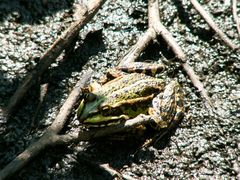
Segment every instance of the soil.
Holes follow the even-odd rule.
[[[209,111],[199,93],[193,86],[189,78],[179,64],[173,61],[174,55],[162,39],[151,43],[138,60],[156,63],[165,63],[167,67],[165,72],[159,76],[169,81],[175,79],[182,85],[185,95],[185,103],[188,108],[185,118],[175,132],[167,136],[157,145],[140,149],[141,143],[129,140],[125,141],[113,141],[105,139],[62,146],[53,147],[46,150],[33,160],[20,172],[14,176],[19,179],[112,179],[113,177],[106,172],[97,168],[97,164],[108,164],[123,174],[140,179],[163,179],[167,178],[184,179],[188,178],[221,179],[240,178],[240,59],[239,52],[233,51],[222,42],[191,5],[189,1],[165,0],[160,3],[161,20],[187,55],[188,62],[199,76],[213,101],[215,112]],[[28,93],[15,112],[9,119],[0,118],[0,167],[4,167],[8,163],[18,154],[22,152],[30,143],[39,138],[45,129],[51,124],[75,83],[88,68],[92,68],[94,72],[92,81],[96,80],[105,73],[107,69],[116,66],[120,59],[147,29],[147,1],[117,0],[106,2],[91,22],[87,24],[79,34],[79,40],[71,53],[63,53],[32,89]],[[7,105],[8,101],[24,78],[35,66],[39,58],[54,41],[70,24],[73,20],[73,14],[77,1],[69,0],[57,1],[35,0],[0,0],[0,105],[1,112]],[[206,10],[211,13],[215,23],[223,30],[234,43],[240,45],[236,25],[233,20],[230,1],[222,1],[210,0],[200,2]],[[75,119],[71,119],[62,134],[78,128],[79,124]],[[39,109],[37,107],[40,101],[39,95],[40,89],[48,83],[48,90]],[[240,3],[236,8],[240,13]]]

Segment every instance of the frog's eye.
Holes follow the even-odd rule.
[[[85,95],[85,99],[89,102],[94,101],[96,99],[96,95],[92,93],[89,93]]]

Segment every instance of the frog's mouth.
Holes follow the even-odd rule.
[[[129,119],[129,116],[125,115],[115,116],[104,116],[100,114],[99,115],[95,115],[91,117],[89,117],[85,120],[83,120],[84,124],[88,125],[92,127],[100,127],[98,126],[102,127],[106,126],[115,125],[121,123],[123,121],[127,121],[125,120]]]

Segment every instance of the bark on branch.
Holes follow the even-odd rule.
[[[81,94],[81,87],[84,87],[86,83],[89,79],[92,72],[92,71],[89,70],[76,85],[71,93],[63,105],[58,115],[52,124],[46,131],[41,138],[37,141],[33,143],[24,151],[20,154],[3,169],[0,172],[0,179],[5,179],[11,176],[24,167],[31,160],[35,157],[43,150],[50,145],[55,145],[58,141],[58,133],[63,127],[66,121],[70,115],[73,110],[74,105],[77,103]]]
[[[67,144],[72,142],[87,141],[91,139],[106,136],[114,133],[126,131],[140,125],[153,122],[150,116],[144,115],[140,115],[135,118],[118,125],[87,131],[83,131],[76,134],[71,134],[59,135],[58,133],[61,131],[70,115],[81,94],[81,89],[89,79],[91,72],[88,71],[79,83],[75,87],[62,107],[56,118],[52,124],[38,141],[32,144],[23,152],[19,155],[2,170],[0,172],[0,179],[4,179],[9,177],[21,169],[35,157],[44,149],[49,146],[53,146],[57,144]],[[120,61],[120,65],[131,63],[136,60],[151,41],[155,39],[159,35],[161,35],[175,54],[177,59],[179,59],[183,68],[190,78],[193,84],[200,92],[203,98],[211,105],[211,102],[203,85],[199,80],[199,78],[194,72],[187,62],[186,56],[180,47],[175,41],[168,30],[162,24],[159,17],[159,13],[158,0],[149,0],[148,10],[149,26],[148,30],[144,34],[130,50],[126,56]],[[81,18],[72,24],[70,28],[59,38],[56,41],[46,52],[43,56],[33,72],[27,76],[23,83],[19,87],[9,102],[7,113],[10,113],[38,78],[62,52],[65,49],[69,46],[77,35],[80,29],[90,20],[105,1],[103,0],[91,0],[86,9],[83,5],[81,11],[82,15]],[[227,41],[229,46],[233,49],[237,47]],[[191,0],[192,4],[196,1]]]
[[[208,24],[218,35],[223,41],[228,46],[232,49],[234,50],[238,48],[240,48],[232,42],[223,32],[214,22],[212,18],[210,16],[198,2],[197,0],[190,0],[190,1],[194,7],[203,18]]]
[[[125,57],[121,60],[119,65],[127,65],[127,64],[135,61],[145,49],[150,42],[154,40],[157,36],[157,35],[161,35],[175,54],[177,60],[178,59],[181,63],[181,65],[191,80],[194,86],[197,88],[205,102],[207,107],[212,107],[212,103],[210,98],[202,83],[199,79],[199,78],[195,73],[192,67],[187,63],[187,59],[185,54],[181,48],[176,42],[170,33],[161,22],[160,20],[158,0],[149,0],[148,11],[148,28],[147,30],[142,37],[140,37],[138,41],[130,50]]]
[[[239,37],[240,35],[240,20],[237,14],[237,0],[232,0],[232,12],[234,21],[235,21],[238,33]]]
[[[106,0],[91,0],[88,4],[87,6],[81,5],[77,11],[81,15],[76,15],[80,18],[71,24],[71,25],[53,44],[41,57],[39,62],[31,73],[28,74],[23,82],[19,86],[12,97],[11,97],[7,108],[5,112],[6,115],[12,113],[17,105],[26,94],[29,90],[36,82],[37,78],[38,80],[42,75],[48,68],[57,58],[63,51],[63,50],[68,48],[72,43],[78,34],[80,30],[84,27],[85,24],[91,20],[105,1]]]

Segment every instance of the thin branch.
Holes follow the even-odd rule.
[[[123,57],[120,61],[119,65],[123,65],[131,63],[135,61],[145,49],[149,44],[152,40],[156,38],[156,33],[153,28],[148,28],[148,29],[139,39],[135,45],[131,47],[127,54]]]
[[[4,179],[9,177],[24,167],[29,161],[35,157],[44,149],[49,145],[53,145],[57,142],[58,138],[57,134],[62,128],[72,111],[74,106],[79,98],[81,94],[81,87],[85,86],[86,82],[88,82],[90,77],[90,74],[92,74],[92,71],[88,70],[86,74],[84,74],[82,78],[77,84],[63,105],[58,115],[52,124],[46,131],[41,138],[37,141],[31,144],[25,151],[20,154],[12,161],[2,170],[0,172],[0,179]]]
[[[239,36],[240,34],[240,22],[239,18],[237,14],[237,1],[236,0],[232,0],[232,8],[233,18],[236,24],[237,29]]]
[[[68,97],[64,104],[61,108],[58,115],[57,116],[51,125],[47,130],[52,132],[57,133],[60,131],[61,131],[65,124],[72,112],[74,105],[78,102],[82,92],[80,88],[85,87],[86,83],[88,82],[90,78],[90,74],[94,73],[93,72],[93,70],[88,70],[83,76],[81,80],[76,84],[73,90]]]
[[[199,78],[195,73],[193,69],[186,61],[186,57],[180,46],[179,46],[171,35],[170,33],[163,25],[160,21],[160,18],[158,17],[154,17],[157,15],[159,16],[159,12],[158,1],[156,0],[151,0],[148,2],[153,4],[148,6],[152,9],[150,9],[151,12],[155,12],[156,13],[151,13],[149,19],[153,19],[149,21],[151,21],[153,25],[158,34],[160,34],[169,45],[175,54],[177,58],[181,60],[182,63],[181,64],[184,69],[190,78],[194,86],[197,88],[204,99],[207,100],[207,106],[213,107],[212,106],[212,104],[210,98],[202,83],[199,79]],[[158,14],[157,12],[158,10]]]
[[[18,171],[21,169],[31,160],[36,156],[51,143],[48,135],[45,134],[45,135],[36,142],[31,144],[27,149],[20,154],[6,166],[0,172],[0,178],[1,180],[6,179],[13,175]]]
[[[207,102],[207,107],[212,107],[212,103],[210,98],[202,83],[199,79],[199,77],[195,74],[193,69],[186,61],[186,56],[179,45],[178,45],[174,39],[171,34],[160,21],[158,0],[149,0],[148,11],[148,29],[144,34],[142,37],[140,37],[136,44],[128,51],[127,55],[124,56],[120,62],[119,66],[124,65],[126,65],[135,61],[140,55],[147,46],[152,41],[158,36],[155,35],[161,35],[175,54],[176,58],[180,61],[183,68],[186,72],[190,78],[193,84],[199,91],[204,100],[207,100],[204,102]]]
[[[64,32],[62,36],[58,38],[48,50],[43,54],[35,68],[31,73],[27,75],[25,79],[22,83],[17,89],[14,94],[11,98],[5,113],[7,115],[14,111],[14,109],[21,100],[26,94],[32,86],[36,83],[36,79],[40,79],[39,78],[57,58],[62,52],[63,50],[68,48],[72,43],[77,36],[79,32],[84,26],[86,23],[90,21],[97,12],[101,6],[105,1],[106,0],[93,0],[89,2],[87,7],[83,5],[79,6],[80,10],[76,11],[79,13],[80,11],[81,15],[82,16],[77,16],[80,18],[79,19],[72,23],[70,27]]]
[[[109,126],[100,128],[92,129],[88,131],[84,131],[77,133],[79,134],[74,133],[74,134],[61,135],[60,134],[58,139],[56,139],[56,144],[65,144],[73,142],[88,141],[95,138],[104,137],[113,134],[117,133],[122,132],[128,131],[137,127],[138,126],[151,123],[154,123],[154,120],[148,115],[141,114],[136,117],[132,119],[128,120],[124,122],[113,126]]]
[[[49,131],[45,132],[43,136],[36,142],[35,142],[29,146],[26,150],[19,155],[2,170],[0,172],[0,179],[4,179],[9,177],[24,167],[31,160],[35,157],[44,149],[49,146],[53,146],[59,144],[63,144],[65,145],[73,142],[86,141],[97,138],[106,136],[115,133],[128,131],[140,125],[143,125],[148,123],[152,123],[153,121],[151,117],[146,115],[140,115],[135,118],[127,121],[121,124],[115,125],[117,126],[112,126],[103,128],[99,128],[92,130],[79,132],[79,134],[73,134],[59,135],[53,132]]]
[[[137,180],[137,179],[130,176],[122,173],[115,169],[111,167],[108,163],[104,164],[99,164],[94,161],[92,161],[87,158],[82,158],[81,161],[85,164],[89,166],[89,168],[98,170],[106,172],[111,176],[111,179],[122,180],[122,179],[127,180]]]
[[[232,49],[234,50],[240,48],[232,42],[223,32],[214,22],[210,16],[198,2],[197,0],[190,0],[190,1],[194,7],[203,18],[208,24],[219,36],[226,44],[228,46]]]
[[[112,177],[113,178],[121,179],[130,180],[136,180],[136,178],[133,178],[130,176],[123,174],[109,166],[109,164],[103,164],[99,165],[99,168],[103,170],[108,172]]]
[[[187,73],[195,87],[197,88],[201,95],[205,100],[206,104],[205,103],[206,107],[211,108],[213,107],[213,105],[209,96],[208,97],[208,93],[205,89],[202,83],[199,79],[199,78],[195,73],[191,66],[186,62],[184,63],[181,64],[181,65],[184,69],[186,73]]]
[[[186,56],[179,45],[177,44],[175,40],[172,36],[171,34],[160,21],[159,8],[158,0],[149,0],[149,11],[148,9],[149,15],[149,26],[154,28],[157,34],[162,36],[163,38],[164,39],[175,54],[177,59],[181,61],[179,62],[186,62]]]
[[[109,135],[114,133],[126,131],[143,124],[150,123],[153,121],[151,117],[146,115],[140,115],[135,118],[118,125],[87,131],[79,132],[79,134],[73,134],[57,135],[62,129],[70,115],[77,100],[78,100],[81,93],[81,89],[87,81],[89,77],[89,71],[76,86],[60,110],[60,111],[56,118],[52,124],[38,141],[30,145],[24,152],[19,155],[0,172],[0,180],[11,176],[22,168],[32,159],[48,146],[52,146],[58,144],[67,144],[72,142],[87,141],[92,139]],[[151,41],[155,39],[157,35],[162,35],[165,40],[169,45],[175,54],[177,58],[181,60],[183,68],[188,74],[194,85],[207,100],[210,104],[210,99],[198,77],[190,66],[185,62],[186,58],[185,55],[166,28],[160,23],[158,4],[158,0],[149,0],[149,28],[134,46],[130,50],[128,54],[120,61],[120,64],[127,64],[136,60],[136,59]],[[55,57],[57,57],[57,52],[66,48],[68,43],[62,40],[66,37],[71,41],[77,34],[79,30],[79,26],[83,26],[88,20],[87,16],[84,22],[72,25],[71,27],[73,34],[65,35],[57,40],[49,51],[50,52],[52,51]],[[54,59],[48,52],[42,57],[46,58],[46,64],[41,61],[39,69],[34,71],[30,76],[39,76],[51,63]],[[97,9],[88,10],[88,15],[94,16],[93,15],[104,1],[99,0]],[[28,81],[32,81],[32,77],[31,77],[25,81],[28,83],[22,86],[24,90],[26,85],[28,89],[32,84],[28,82]],[[65,42],[64,48],[58,47],[60,42]],[[91,0],[89,7],[93,7],[92,3],[96,2]],[[17,104],[18,100],[10,106],[13,107]],[[24,95],[25,92],[20,94]]]
[[[93,0],[88,3],[87,9],[85,6],[81,6],[80,10],[78,9],[77,13],[81,13],[78,20],[71,25],[63,34],[62,36],[58,38],[50,48],[46,51],[33,71],[28,75],[24,81],[18,88],[15,93],[11,98],[7,109],[4,115],[7,115],[12,112],[14,108],[20,101],[26,93],[36,81],[51,64],[61,54],[64,49],[68,48],[68,46],[72,44],[79,31],[87,22],[91,20],[101,6],[106,0]],[[19,155],[2,170],[0,172],[0,179],[4,179],[9,177],[21,169],[32,159],[36,156],[44,149],[48,146],[56,143],[58,138],[57,133],[62,130],[62,129],[71,113],[73,108],[81,93],[81,88],[79,87],[84,87],[85,83],[89,80],[90,75],[92,72],[88,71],[77,84],[72,92],[60,110],[60,111],[54,122],[52,124],[38,141],[33,143],[23,152]]]
[[[48,87],[49,85],[48,83],[44,83],[46,84],[42,84],[40,87],[39,100],[37,107],[35,111],[32,119],[31,126],[34,127],[36,126],[36,122],[37,116],[42,105],[48,91]]]
[[[72,134],[60,135],[56,134],[63,128],[63,126],[73,110],[74,105],[75,105],[79,98],[78,98],[81,94],[81,87],[84,87],[89,78],[93,71],[88,71],[77,84],[72,91],[60,110],[60,111],[56,118],[50,127],[46,131],[41,138],[37,141],[33,143],[24,151],[20,154],[12,161],[2,170],[0,172],[0,179],[4,179],[9,177],[21,169],[27,164],[43,150],[49,146],[53,146],[59,144],[63,144],[65,145],[73,142],[86,141],[97,138],[106,136],[115,133],[128,131],[140,125],[143,125],[147,123],[153,123],[152,117],[145,115],[141,114],[135,118],[122,123],[115,126],[106,127],[92,130],[79,132],[79,134],[73,133]]]
[[[99,167],[100,169],[105,171],[109,173],[110,174],[112,178],[123,179],[123,177],[121,173],[109,166],[109,164],[103,164],[99,165]]]

